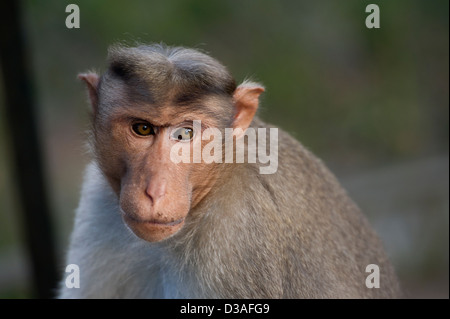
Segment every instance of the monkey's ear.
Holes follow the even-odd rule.
[[[79,73],[78,78],[86,83],[89,95],[90,100],[94,114],[97,113],[98,105],[98,90],[99,76],[95,73],[83,73],[85,74],[80,74]]]
[[[234,103],[236,110],[235,117],[233,123],[233,128],[241,128],[243,132],[247,129],[252,121],[255,114],[258,108],[259,102],[259,95],[265,91],[264,87],[259,84],[251,82],[245,82],[237,87],[233,95]]]

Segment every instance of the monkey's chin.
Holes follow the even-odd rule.
[[[151,242],[157,242],[161,241],[170,237],[179,231],[183,227],[185,219],[184,217],[179,219],[172,222],[148,221],[143,221],[137,220],[131,217],[124,213],[122,216],[126,224],[135,235],[140,238],[146,241]]]

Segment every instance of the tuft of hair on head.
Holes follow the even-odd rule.
[[[110,72],[114,75],[127,81],[135,77],[141,79],[151,86],[163,87],[177,87],[183,89],[193,88],[202,91],[209,91],[231,95],[236,88],[236,84],[233,78],[225,67],[215,59],[208,55],[197,50],[181,47],[173,47],[160,43],[161,44],[144,45],[140,45],[136,47],[128,47],[120,44],[112,45],[108,51],[108,61]]]

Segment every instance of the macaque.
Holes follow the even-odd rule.
[[[87,168],[67,257],[67,264],[78,264],[80,273],[80,288],[68,288],[62,279],[59,298],[393,298],[401,296],[398,281],[379,240],[366,219],[322,162],[282,129],[256,143],[267,151],[276,137],[276,164],[259,161],[237,161],[236,148],[216,148],[222,151],[213,161],[195,158],[195,150],[204,150],[208,140],[201,134],[212,128],[221,133],[215,144],[236,146],[242,140],[247,155],[256,154],[258,158],[268,154],[250,150],[250,131],[260,133],[260,128],[274,128],[257,117],[259,97],[265,89],[261,84],[247,81],[238,86],[226,68],[212,57],[197,50],[156,44],[130,47],[116,45],[109,49],[107,70],[100,76],[94,73],[82,74],[78,77],[86,83],[92,110],[92,132],[90,142],[94,159]],[[379,288],[366,286],[366,267],[372,264],[379,266]],[[180,147],[176,153],[191,151],[182,155],[184,161],[174,161],[172,157],[175,147]],[[262,174],[261,169],[271,164],[273,169]],[[226,133],[226,129],[233,129],[232,135]]]

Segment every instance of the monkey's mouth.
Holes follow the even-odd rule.
[[[170,237],[179,231],[183,226],[185,221],[185,217],[174,220],[161,219],[151,218],[147,219],[138,217],[134,215],[126,213],[122,209],[122,218],[127,227],[138,237],[146,241],[151,242],[157,242],[161,241]]]
[[[185,217],[172,221],[169,222],[167,221],[155,219],[141,219],[126,213],[122,211],[122,214],[125,219],[134,222],[134,223],[151,225],[160,226],[175,226],[180,224],[184,221]]]

